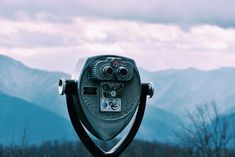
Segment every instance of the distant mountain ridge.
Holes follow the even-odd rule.
[[[159,108],[149,105],[147,105],[146,108],[145,115],[139,131],[137,135],[137,138],[144,139],[150,141],[154,141],[154,140],[162,142],[167,142],[171,141],[174,135],[174,131],[180,127],[180,126],[183,122],[180,118],[169,112],[163,110]]]
[[[208,71],[204,71],[192,68],[183,70],[167,70],[155,72],[151,72],[141,69],[140,72],[142,82],[153,82],[155,90],[155,94],[153,99],[147,99],[147,106],[144,119],[137,137],[138,138],[149,140],[157,140],[163,142],[168,141],[171,137],[173,132],[179,125],[182,121],[182,116],[185,112],[185,108],[191,110],[198,105],[215,101],[221,113],[231,113],[235,112],[235,68],[224,68]],[[0,54],[0,107],[4,103],[4,109],[0,111],[0,131],[9,132],[4,138],[0,136],[0,144],[2,139],[9,139],[15,130],[19,130],[17,134],[20,134],[20,129],[24,128],[24,121],[27,121],[26,115],[33,113],[35,121],[31,128],[37,128],[34,134],[32,131],[29,136],[36,136],[39,134],[47,134],[42,128],[51,136],[40,136],[36,141],[41,141],[55,137],[51,135],[53,131],[52,123],[46,122],[44,126],[43,121],[50,121],[51,118],[56,124],[55,128],[58,130],[58,137],[71,139],[71,135],[70,131],[73,130],[69,120],[67,111],[65,97],[57,94],[57,86],[59,78],[70,78],[70,75],[59,72],[52,72],[29,68],[20,62]],[[41,124],[41,128],[36,127],[37,122]],[[7,117],[11,117],[8,122],[3,116]],[[17,104],[24,104],[22,108]],[[65,138],[60,137],[63,133]],[[17,123],[20,125],[11,125]]]
[[[57,86],[59,78],[63,77],[68,79],[70,76],[66,74],[58,72],[52,72],[35,69],[30,68],[26,66],[22,63],[18,61],[3,55],[0,55],[0,90],[9,95],[20,98],[38,105],[65,117],[69,117],[68,116],[66,111],[65,98],[60,96],[57,92]]]
[[[148,100],[152,105],[156,106],[175,114],[181,114],[187,109],[191,110],[196,106],[208,103],[215,102],[218,106],[219,110],[223,112],[230,111],[231,109],[235,109],[235,68],[227,67],[213,70],[199,70],[194,68],[190,68],[183,70],[164,70],[155,72],[151,72],[141,69],[140,71],[142,82],[153,82],[156,93],[153,98]],[[58,95],[57,92],[57,85],[59,78],[70,78],[70,75],[59,72],[52,72],[29,68],[22,63],[6,56],[0,55],[0,90],[5,92],[6,94],[21,98],[33,103],[37,104],[61,115],[67,115],[65,102],[65,98]]]
[[[1,106],[0,113],[0,144],[6,144],[6,145],[14,143],[17,144],[21,143],[22,137],[25,131],[26,140],[31,144],[34,143],[39,143],[43,141],[52,140],[75,140],[75,133],[69,120],[66,119],[37,105],[31,103],[24,100],[7,95],[0,91],[0,108]]]
[[[220,68],[220,69],[204,71],[193,68],[182,70],[166,70],[152,73],[147,71],[141,70],[142,80],[147,82],[149,81],[153,82],[156,92],[154,98],[150,100],[152,105],[157,106],[161,108],[177,115],[182,115],[187,110],[193,110],[198,106],[215,102],[220,112],[235,112],[235,68],[225,67],[227,68]]]
[[[10,129],[8,126],[8,133],[12,132],[6,136],[5,135],[5,139],[10,139],[14,130],[18,130],[17,132],[23,131],[24,124],[22,119],[18,118],[19,114],[23,112],[22,116],[25,121],[27,121],[24,115],[31,114],[31,109],[34,110],[33,108],[40,108],[37,113],[35,113],[34,118],[38,118],[41,116],[48,116],[55,113],[59,115],[56,119],[63,122],[63,117],[68,118],[65,97],[60,96],[57,92],[57,85],[59,78],[70,78],[70,76],[66,74],[58,72],[51,72],[35,69],[30,68],[24,65],[23,63],[2,55],[0,55],[0,81],[2,82],[0,85],[0,91],[4,91],[4,97],[7,97],[9,99],[1,99],[0,106],[3,103],[7,104],[10,103],[8,112],[1,110],[5,116],[12,117],[9,121],[5,121],[0,119],[0,126],[5,126],[6,122],[11,125]],[[178,118],[170,113],[164,111],[156,107],[147,105],[145,117],[137,138],[152,140],[158,140],[162,141],[166,140],[170,132],[172,131],[174,124],[178,123]],[[58,130],[58,134],[65,132],[68,130],[72,129],[70,122],[68,121],[69,124],[62,127]],[[14,108],[23,102],[27,104],[20,110],[16,112]],[[51,130],[46,127],[47,123],[44,126],[41,121],[41,127],[48,131],[51,135]],[[34,135],[30,133],[30,136],[36,136],[41,131],[36,131]],[[13,123],[19,123],[18,129]],[[34,128],[37,122],[36,122],[31,126],[29,126]],[[46,140],[43,136],[40,141]],[[52,139],[49,135],[46,139]],[[48,110],[45,115],[44,110]],[[12,103],[9,102],[12,97]],[[41,119],[47,121],[47,118]],[[64,135],[69,137],[71,135]],[[43,112],[41,115],[40,112]],[[176,118],[169,118],[174,117]]]

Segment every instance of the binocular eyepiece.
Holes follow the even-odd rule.
[[[104,74],[104,75],[108,76],[112,76],[114,72],[113,68],[110,66],[106,66],[102,69]]]
[[[129,74],[129,72],[127,68],[123,67],[119,67],[114,69],[114,68],[110,66],[106,66],[102,68],[103,75],[104,75],[108,77],[110,77],[110,79],[113,78],[114,73],[116,74],[114,75],[121,77],[118,79],[122,78],[123,80],[124,81],[125,81],[125,77],[126,79]]]
[[[94,80],[105,81],[129,81],[132,79],[134,71],[134,65],[131,64],[131,63],[120,58],[107,57],[106,59],[102,60],[95,61],[91,67],[89,77]]]

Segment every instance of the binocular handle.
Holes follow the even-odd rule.
[[[146,105],[146,102],[147,96],[152,97],[154,92],[152,85],[149,83],[145,83],[141,84],[141,92],[140,103],[139,103],[136,116],[132,126],[128,133],[123,137],[121,139],[112,149],[106,152],[96,145],[87,133],[81,121],[81,115],[79,115],[76,111],[74,100],[78,96],[77,91],[77,82],[74,80],[60,80],[59,85],[60,89],[59,90],[60,94],[66,94],[67,106],[70,118],[73,126],[77,134],[81,140],[82,142],[92,155],[96,157],[118,157],[128,146],[131,143],[135,136],[139,128],[143,118]]]

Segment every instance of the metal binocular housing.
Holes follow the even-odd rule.
[[[75,129],[82,141],[81,134],[85,135],[86,133],[80,130],[87,130],[98,139],[106,141],[114,139],[130,122],[133,118],[140,119],[139,125],[140,125],[143,115],[137,112],[140,111],[140,105],[145,106],[147,94],[152,98],[154,91],[151,84],[141,84],[140,76],[134,60],[121,56],[106,55],[102,56],[96,56],[82,59],[78,63],[74,74],[71,80],[66,80],[60,79],[59,84],[59,92],[61,95],[66,94],[68,108],[71,120]],[[118,151],[112,150],[111,152],[100,151],[102,155],[113,154]],[[136,134],[139,126],[135,126],[136,131],[128,134]],[[125,144],[120,144],[121,148]],[[144,112],[144,107],[141,111]],[[85,145],[89,145],[86,142]]]

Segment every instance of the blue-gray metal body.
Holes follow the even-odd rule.
[[[116,56],[112,56],[98,56],[82,59],[78,64],[76,69],[75,74],[72,79],[77,80],[78,100],[80,105],[75,106],[78,113],[83,115],[82,122],[85,127],[95,136],[100,139],[105,140],[110,140],[117,136],[127,125],[135,114],[138,105],[140,100],[141,90],[141,82],[138,70],[134,61],[134,60],[124,57]]]

